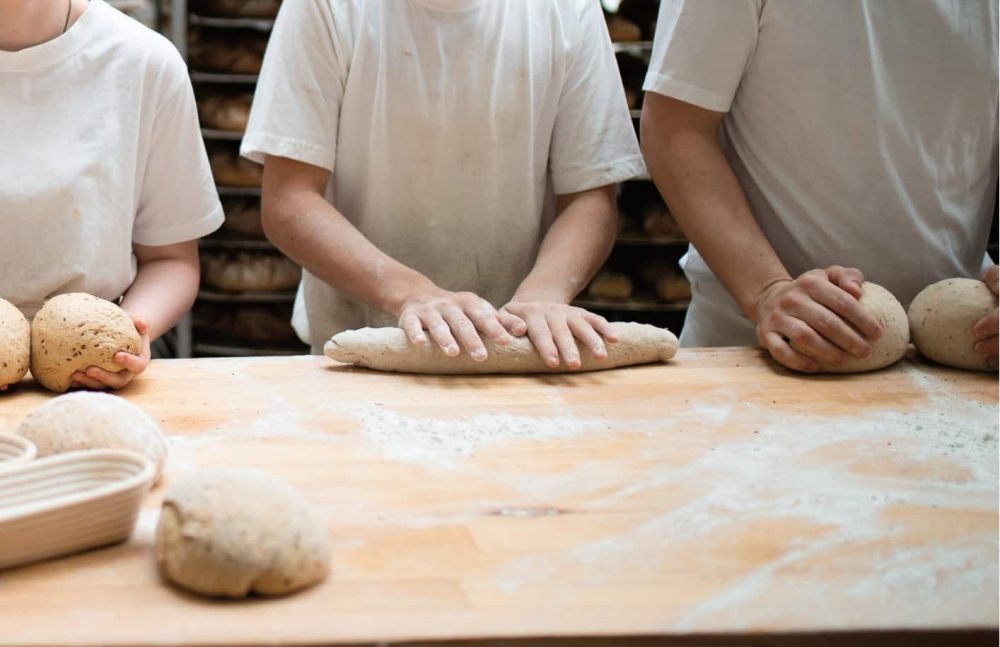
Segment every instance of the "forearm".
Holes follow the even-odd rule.
[[[135,316],[139,316],[147,322],[149,338],[153,341],[175,326],[178,321],[189,311],[196,297],[199,283],[199,270],[196,258],[194,264],[186,260],[169,258],[154,260],[139,264],[135,280],[125,295],[122,304],[123,309]]]
[[[656,104],[665,100],[654,95],[645,105],[642,123],[642,138],[646,163],[652,178],[687,236],[748,317],[755,319],[755,305],[763,293],[777,282],[791,278],[754,218],[742,189],[719,144],[716,131],[704,129],[704,124],[687,125],[676,113],[656,114]]]
[[[520,285],[513,299],[548,301],[568,303],[583,289],[604,263],[613,247],[617,228],[617,215],[614,186],[610,186],[559,197],[559,213],[543,240],[533,269]]]
[[[406,299],[418,289],[433,288],[433,283],[421,274],[405,266],[384,253],[369,241],[320,194],[306,191],[286,191],[271,199],[265,198],[265,231],[269,239],[286,254],[313,274],[327,283],[376,308],[398,315]]]

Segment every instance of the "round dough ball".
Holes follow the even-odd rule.
[[[0,386],[12,384],[20,381],[28,371],[30,352],[30,325],[19,309],[7,301],[0,298]]]
[[[158,479],[167,453],[166,444],[156,422],[138,406],[118,396],[95,392],[78,392],[53,398],[36,408],[22,420],[15,433],[31,441],[37,448],[39,457],[79,450],[100,449],[127,449],[146,456],[155,465]]]
[[[141,338],[129,316],[115,304],[91,295],[82,293],[71,293],[54,297],[47,302],[36,315],[31,325],[31,372],[36,381],[47,389],[61,393],[70,388],[73,373],[94,366],[110,372],[119,372],[123,368],[114,361],[114,356],[121,351],[138,355],[141,347]]]
[[[161,574],[168,580],[186,589],[203,595],[237,598],[249,595],[282,595],[310,586],[324,579],[329,569],[330,547],[325,529],[317,520],[303,497],[282,480],[259,471],[238,469],[215,469],[194,474],[175,483],[166,493],[156,536],[155,554]]]
[[[840,364],[835,366],[820,362],[820,372],[835,373],[855,373],[876,370],[890,365],[901,359],[907,351],[909,340],[909,326],[905,310],[893,294],[882,286],[866,281],[862,287],[862,295],[858,301],[867,311],[875,317],[882,327],[883,334],[877,341],[872,343],[872,354],[865,359],[851,355]]]
[[[973,279],[956,278],[940,281],[922,290],[911,303],[908,314],[912,337],[915,345],[922,355],[941,364],[969,370],[992,371],[985,358],[975,351],[974,325],[998,306],[997,296],[981,281]]]

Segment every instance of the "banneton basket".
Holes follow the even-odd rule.
[[[154,479],[155,467],[145,456],[126,450],[87,450],[64,453],[0,469],[0,569],[51,558],[124,541],[131,535],[144,497]]]
[[[18,463],[33,459],[37,453],[36,447],[28,440],[20,436],[0,434],[0,469],[6,468]]]

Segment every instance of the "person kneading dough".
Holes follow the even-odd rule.
[[[33,318],[50,298],[83,292],[125,311],[107,331],[130,339],[108,358],[103,351],[93,363],[71,361],[75,370],[46,384],[58,392],[74,386],[98,389],[124,387],[149,365],[150,342],[174,326],[192,304],[198,289],[198,239],[219,227],[224,220],[198,124],[197,110],[186,64],[170,41],[100,0],[48,0],[44,2],[3,2],[0,11],[0,134],[4,154],[0,164],[0,212],[4,229],[0,237],[0,297],[16,306],[27,319]],[[46,364],[64,338],[78,360],[91,357],[94,347],[64,330],[55,336],[44,335],[49,356],[36,357],[35,367],[42,382],[59,372]],[[37,325],[54,330],[60,323],[44,317]]]
[[[241,153],[264,166],[262,209],[264,230],[273,243],[305,269],[294,319],[296,329],[318,354],[331,336],[348,329],[398,326],[416,346],[437,345],[449,359],[464,353],[480,363],[490,356],[485,340],[502,346],[526,335],[549,367],[581,368],[581,352],[603,360],[616,337],[605,318],[570,305],[609,256],[617,228],[615,184],[642,174],[644,169],[600,3],[590,0],[498,2],[475,0],[421,0],[393,3],[346,0],[285,0],[272,32]]]

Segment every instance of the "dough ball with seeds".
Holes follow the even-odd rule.
[[[251,595],[282,595],[313,585],[325,578],[329,568],[330,548],[326,532],[302,496],[282,480],[262,472],[242,469],[214,469],[193,474],[172,485],[166,493],[156,536],[155,551],[159,569],[164,578],[183,588],[202,595],[235,598]]]
[[[17,307],[5,300],[0,299],[0,386],[13,384],[20,381],[28,371],[30,355],[30,326],[27,320]]]
[[[123,368],[113,360],[118,351],[139,354],[141,346],[141,338],[128,314],[111,302],[83,293],[70,293],[51,298],[36,315],[31,325],[31,372],[36,381],[47,389],[61,393],[70,388],[73,373],[95,366],[110,372],[119,372]]]
[[[992,371],[986,359],[975,350],[976,339],[973,330],[976,323],[997,307],[998,297],[980,280],[961,278],[942,280],[927,287],[914,298],[908,312],[911,333],[915,345],[922,355],[940,364],[969,370]]]

